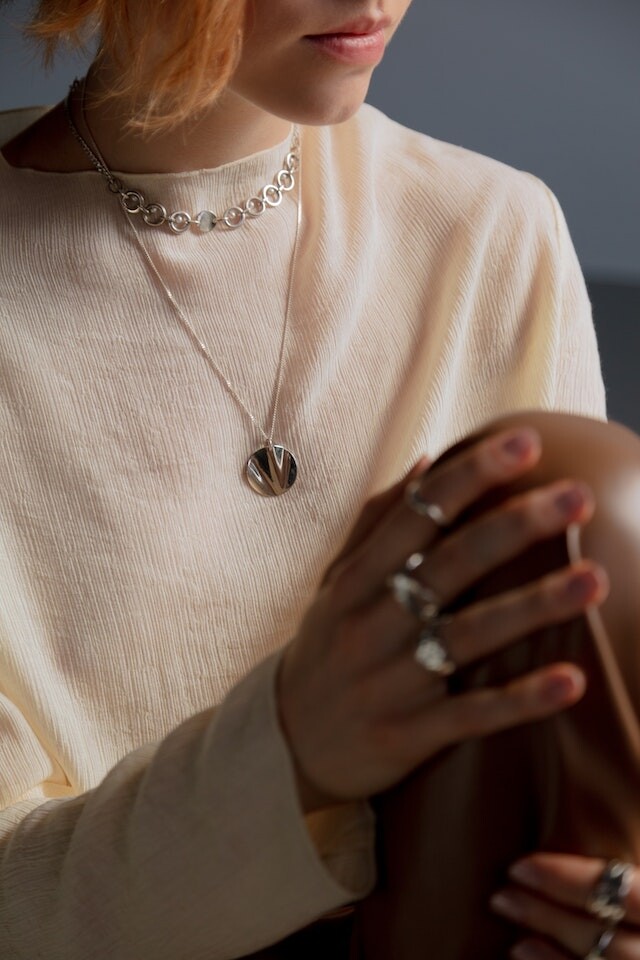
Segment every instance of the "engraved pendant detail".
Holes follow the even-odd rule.
[[[246,478],[252,489],[261,496],[270,497],[282,495],[292,487],[297,477],[297,463],[293,454],[281,445],[274,444],[258,449],[249,459],[246,466]]]

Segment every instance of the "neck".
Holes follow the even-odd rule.
[[[226,91],[214,105],[196,118],[192,118],[167,131],[150,136],[138,132],[126,124],[136,112],[133,104],[102,96],[110,88],[108,64],[101,61],[92,65],[87,85],[85,111],[90,131],[110,169],[136,173],[172,173],[217,167],[276,145],[286,139],[291,129],[291,123],[264,111],[231,91]],[[13,166],[53,172],[71,172],[94,169],[69,129],[64,108],[59,104],[2,148],[3,157]],[[85,134],[79,114],[80,103],[75,103],[74,117]]]
[[[215,104],[197,117],[188,119],[166,131],[147,135],[130,127],[127,122],[135,112],[132,105],[113,98],[105,99],[102,95],[109,86],[109,64],[101,62],[91,69],[86,86],[85,116],[92,135],[110,168],[135,173],[169,173],[216,167],[271,147],[286,139],[292,123],[267,113],[231,91],[225,91]]]
[[[74,118],[81,130],[88,128],[107,164],[113,170],[122,170],[131,173],[173,173],[217,167],[276,145],[286,139],[291,129],[291,123],[264,111],[231,91],[225,91],[215,104],[195,118],[189,118],[168,130],[148,134],[131,127],[127,122],[136,112],[134,106],[119,99],[102,97],[103,91],[109,88],[107,66],[101,64],[92,66],[85,86],[84,105],[78,95],[72,105]],[[77,152],[75,143],[71,149],[75,169],[88,169],[87,158]]]

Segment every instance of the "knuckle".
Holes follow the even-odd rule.
[[[335,607],[340,610],[349,608],[361,588],[362,576],[359,560],[355,559],[348,559],[339,566],[335,571],[331,581],[332,600]]]
[[[356,654],[363,649],[367,648],[370,638],[370,630],[367,622],[364,616],[360,611],[345,614],[337,624],[335,637],[337,646],[345,650]]]
[[[557,586],[551,578],[545,578],[534,584],[524,595],[522,605],[522,618],[524,622],[535,626],[546,623],[550,618],[557,615],[560,611],[562,597],[558,592]]]
[[[513,500],[506,512],[506,518],[510,534],[513,539],[524,542],[529,542],[540,528],[540,518],[537,500],[533,495],[525,495]]]
[[[492,691],[487,690],[480,693],[473,693],[460,696],[455,703],[455,709],[451,712],[448,725],[445,725],[445,730],[448,735],[449,742],[458,742],[473,736],[482,735],[496,728],[496,717],[499,710],[499,704]]]
[[[485,470],[483,457],[477,449],[469,453],[462,454],[453,460],[442,469],[434,471],[430,477],[429,492],[426,499],[432,499],[441,505],[452,503],[453,509],[445,510],[448,516],[454,515],[462,509],[476,497],[486,486],[484,479]]]
[[[386,765],[402,765],[405,761],[405,755],[407,751],[406,737],[402,737],[399,726],[382,719],[377,719],[367,724],[363,733],[366,744],[366,752],[377,761]]]
[[[484,655],[490,642],[493,646],[509,633],[509,619],[504,611],[497,610],[491,601],[478,603],[455,615],[450,623],[443,632],[455,663],[466,663]]]
[[[608,956],[613,960],[640,960],[640,935],[633,936],[622,931],[618,931],[608,951]]]

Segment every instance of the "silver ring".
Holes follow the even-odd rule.
[[[411,575],[416,570],[425,562],[425,555],[421,553],[414,553],[407,559],[402,570],[391,575],[387,578],[386,583],[397,603],[408,613],[426,625],[439,616],[440,610],[440,604],[437,593]]]
[[[409,483],[405,489],[404,494],[405,502],[410,509],[421,517],[427,517],[433,521],[439,528],[444,528],[450,524],[442,509],[438,504],[429,502],[423,499],[420,495],[421,480],[415,479]]]
[[[601,960],[605,955],[605,950],[610,946],[615,934],[615,928],[608,927],[599,935],[597,940],[585,958],[585,960]]]
[[[420,632],[419,639],[414,652],[414,660],[428,672],[442,678],[450,676],[457,670],[457,666],[451,655],[445,642],[437,631],[444,625],[450,622],[452,618],[436,616],[431,619]]]
[[[625,915],[624,901],[630,889],[633,873],[633,866],[628,863],[612,859],[606,866],[593,891],[587,905],[589,912],[600,920],[610,925],[614,925],[620,922]]]

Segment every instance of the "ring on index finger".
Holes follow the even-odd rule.
[[[624,901],[630,889],[633,873],[633,866],[628,863],[612,859],[606,866],[597,883],[586,905],[590,913],[602,921],[612,926],[616,925],[623,919],[625,912]]]
[[[427,501],[420,495],[421,479],[413,479],[406,487],[404,493],[404,498],[407,505],[413,512],[422,517],[427,517],[432,520],[436,526],[442,529],[448,526],[449,522],[442,509],[437,503]]]

